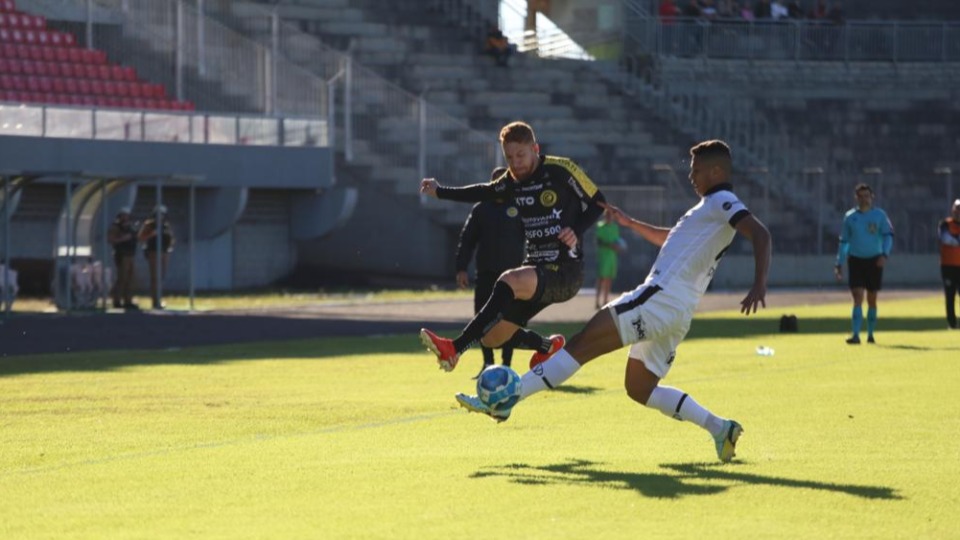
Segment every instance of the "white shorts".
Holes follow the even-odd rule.
[[[616,320],[621,340],[624,345],[632,344],[629,353],[630,358],[640,359],[649,370],[661,379],[666,376],[674,360],[677,347],[689,330],[696,300],[684,295],[671,295],[655,285],[642,285],[636,289],[623,294],[607,306]]]

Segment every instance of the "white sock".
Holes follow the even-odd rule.
[[[689,421],[705,429],[715,436],[719,435],[722,430],[724,419],[716,416],[700,405],[691,396],[676,388],[658,385],[651,394],[645,406],[658,410],[664,414],[678,420]]]
[[[520,399],[522,400],[537,392],[550,388],[555,388],[570,378],[581,366],[565,349],[561,349],[546,361],[536,366],[521,377],[521,390]]]

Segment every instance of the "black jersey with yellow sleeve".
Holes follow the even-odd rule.
[[[527,178],[521,181],[515,180],[508,170],[488,183],[471,185],[457,188],[440,186],[437,190],[437,198],[465,202],[473,202],[501,198],[511,199],[518,210],[525,230],[526,244],[525,264],[535,264],[583,259],[582,242],[584,232],[597,221],[604,210],[597,203],[605,201],[603,195],[583,170],[567,157],[541,156],[537,169]],[[559,232],[566,227],[570,227],[581,241],[575,249],[570,249],[558,239]]]

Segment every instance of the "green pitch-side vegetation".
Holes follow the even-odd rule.
[[[957,538],[960,497],[960,332],[946,330],[939,296],[920,300],[882,303],[878,345],[846,346],[849,305],[768,309],[760,317],[746,319],[734,311],[699,316],[666,382],[682,388],[717,413],[738,419],[746,429],[733,464],[718,465],[710,437],[694,425],[677,422],[630,402],[623,393],[624,351],[594,361],[562,388],[521,403],[505,425],[454,408],[453,393],[470,389],[481,356],[470,351],[454,374],[441,373],[413,335],[362,339],[334,339],[165,351],[119,351],[0,359],[0,539],[262,538],[266,539],[649,538],[666,539]],[[777,318],[785,312],[799,315],[800,334],[776,334]],[[776,349],[775,357],[757,356],[753,350],[760,344]],[[541,328],[569,332],[575,327]]]

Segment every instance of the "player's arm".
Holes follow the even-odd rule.
[[[475,184],[462,187],[452,187],[442,186],[433,178],[424,178],[421,182],[420,189],[420,193],[440,199],[461,202],[478,202],[495,198],[497,194],[496,183]]]
[[[620,225],[628,228],[651,243],[659,247],[663,245],[670,231],[669,228],[660,227],[649,224],[636,219],[626,214],[620,208],[603,202],[602,207],[611,211],[612,218]]]
[[[941,220],[938,226],[938,238],[941,244],[948,246],[960,246],[960,238],[950,233],[949,225],[946,220]]]
[[[771,236],[767,228],[751,214],[747,214],[738,220],[734,228],[752,243],[755,261],[755,271],[753,285],[741,302],[741,312],[746,315],[757,312],[758,305],[765,307],[765,296],[767,288],[767,280],[771,258],[772,248]]]

